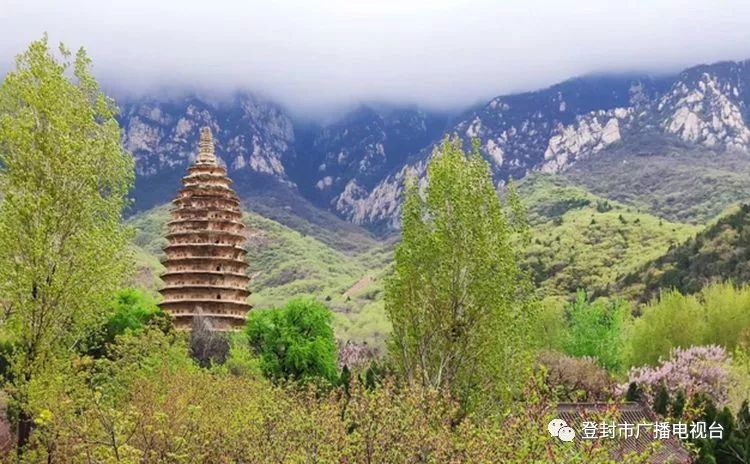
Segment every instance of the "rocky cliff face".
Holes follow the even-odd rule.
[[[192,161],[201,126],[209,126],[215,135],[217,152],[229,171],[245,171],[272,176],[289,183],[285,164],[294,160],[294,128],[291,120],[277,105],[249,96],[240,96],[229,103],[215,104],[193,97],[178,101],[163,102],[151,99],[124,104],[120,118],[124,133],[124,146],[135,156],[137,175],[143,178],[155,177],[165,170],[187,167]]]
[[[746,150],[750,141],[750,132],[747,125],[747,102],[750,97],[746,84],[750,78],[748,63],[723,63],[712,66],[701,66],[683,72],[668,92],[655,105],[654,112],[658,119],[659,127],[664,133],[674,135],[683,141],[721,150]]]
[[[331,125],[319,128],[306,152],[308,169],[297,174],[297,182],[308,195],[320,204],[333,209],[344,216],[356,221],[356,201],[360,195],[369,194],[390,172],[403,166],[410,155],[415,154],[441,136],[446,128],[444,117],[411,108],[392,108],[378,111],[372,108],[363,106]]]
[[[468,114],[452,130],[464,139],[467,149],[471,139],[476,137],[498,183],[502,183],[511,177],[518,179],[530,171],[561,172],[577,161],[593,156],[605,156],[606,150],[612,147],[625,148],[632,146],[635,152],[643,139],[682,144],[688,150],[692,145],[717,151],[747,151],[750,147],[750,112],[750,64],[729,62],[691,68],[676,76],[662,78],[638,77],[627,79],[589,78],[572,80],[541,91],[493,99],[482,108]],[[423,177],[425,161],[430,152],[425,149],[420,160],[389,175],[367,193],[359,189],[339,212],[354,222],[365,224],[397,225],[397,216],[404,175],[407,171]],[[353,202],[357,208],[348,207]]]
[[[648,78],[635,79],[594,77],[571,80],[541,91],[494,98],[485,105],[464,115],[448,132],[459,134],[468,150],[474,137],[480,141],[480,149],[488,161],[496,181],[500,184],[511,177],[519,179],[532,170],[560,171],[578,159],[597,153],[622,140],[621,128],[631,123],[635,107],[640,99],[650,100],[666,86],[662,81]],[[423,177],[427,161],[432,151],[428,146],[410,163],[392,172],[368,192],[358,189],[337,204],[338,212],[356,223],[393,227],[397,225],[398,207],[404,179],[409,174]]]
[[[229,103],[212,104],[193,97],[176,102],[145,100],[125,105],[122,117],[125,147],[135,154],[139,179],[158,179],[163,173],[187,167],[201,125],[209,125],[217,136],[217,152],[239,183],[259,175],[287,184],[315,203],[352,222],[375,228],[396,228],[403,183],[407,175],[422,177],[434,146],[446,132],[459,134],[468,150],[471,140],[476,137],[499,185],[511,177],[518,179],[533,170],[562,172],[577,161],[594,156],[605,156],[609,148],[635,146],[645,138],[720,151],[747,151],[750,147],[750,112],[750,64],[729,62],[691,68],[678,75],[660,78],[644,76],[618,77],[590,77],[575,79],[538,91],[498,97],[453,119],[412,108],[377,108],[362,106],[329,125],[300,126],[277,105],[251,96],[239,96]]]

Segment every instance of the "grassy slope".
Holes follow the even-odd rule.
[[[536,282],[541,288],[544,295],[568,295],[581,287],[593,293],[607,293],[620,275],[630,272],[648,261],[664,254],[670,248],[698,232],[699,227],[678,223],[672,223],[613,201],[608,201],[572,184],[563,177],[538,174],[533,174],[525,179],[519,186],[521,197],[527,207],[532,228],[532,242],[527,253],[527,262],[532,270]]]
[[[311,235],[330,247],[348,254],[356,254],[364,252],[378,246],[379,242],[372,234],[363,228],[341,219],[334,214],[316,206],[289,187],[277,182],[255,182],[238,179],[234,186],[243,201],[243,205],[247,210],[273,220],[305,235]]]
[[[625,276],[618,284],[618,291],[643,301],[653,297],[662,289],[676,288],[684,293],[695,293],[708,284],[716,281],[731,280],[738,284],[750,282],[750,204],[733,207],[694,237],[671,249],[665,254],[647,263]]]
[[[733,204],[750,199],[750,156],[746,153],[725,153],[717,155],[712,152],[661,145],[641,147],[639,154],[633,154],[633,146],[602,153],[576,164],[563,175],[567,178],[595,194],[608,198],[672,221],[696,224],[706,224]]]
[[[308,220],[311,210],[299,214],[282,199],[268,205],[257,199],[247,205],[255,211],[247,211],[243,219],[248,226],[248,261],[250,265],[252,304],[259,309],[281,304],[295,296],[311,295],[324,301],[334,310],[338,338],[365,341],[380,346],[390,328],[383,312],[382,281],[392,255],[392,243],[379,241],[355,226],[339,227],[337,220]],[[521,196],[528,209],[533,238],[527,255],[528,263],[544,295],[569,295],[581,286],[594,293],[608,293],[619,276],[631,273],[696,233],[699,227],[666,221],[613,201],[608,201],[574,185],[564,177],[533,174],[518,185]],[[163,246],[164,225],[168,218],[168,206],[161,206],[134,216],[129,221],[138,230],[134,240],[139,266],[136,285],[153,290],[159,287],[157,276],[163,269],[157,260]]]
[[[242,220],[247,224],[249,273],[252,277],[250,303],[259,309],[280,305],[292,297],[310,295],[323,300],[335,313],[337,335],[341,338],[369,342],[380,347],[389,328],[383,313],[380,292],[382,277],[390,255],[390,245],[373,240],[364,232],[354,229],[354,235],[340,239],[345,251],[336,249],[307,232],[322,233],[320,226],[307,224],[301,217],[294,218],[295,223],[303,226],[301,232],[253,212],[246,212]],[[169,215],[167,206],[161,206],[133,216],[128,222],[137,230],[134,242],[138,267],[135,285],[152,290],[159,287],[158,274],[164,269],[158,261],[164,243],[164,228]],[[347,291],[364,278],[367,284],[345,295]],[[338,235],[345,233],[339,228]],[[351,246],[358,239],[357,246]]]

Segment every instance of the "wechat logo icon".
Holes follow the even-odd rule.
[[[554,437],[558,437],[561,441],[566,442],[570,442],[574,440],[575,436],[575,431],[570,427],[567,424],[564,420],[558,418],[550,421],[547,427],[550,435]]]

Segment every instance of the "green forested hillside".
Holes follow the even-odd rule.
[[[750,205],[744,204],[732,208],[704,230],[679,245],[671,247],[668,252],[626,275],[618,284],[622,292],[632,298],[645,301],[657,295],[659,291],[675,288],[684,293],[695,293],[711,282],[730,280],[738,284],[750,283]]]
[[[244,217],[248,234],[248,258],[252,293],[250,300],[255,308],[278,306],[298,295],[315,295],[333,309],[336,315],[337,337],[380,344],[389,329],[382,307],[382,282],[392,255],[392,243],[375,240],[364,231],[350,224],[345,228],[310,221],[290,208],[265,206],[258,200],[248,206],[265,214],[247,211]],[[700,227],[668,222],[613,201],[606,200],[572,184],[568,179],[554,175],[534,174],[519,184],[519,193],[526,207],[532,230],[532,240],[526,253],[526,263],[540,289],[541,296],[570,296],[579,288],[584,288],[593,296],[608,293],[620,276],[633,272],[695,234]],[[158,260],[165,242],[163,229],[169,214],[166,205],[136,215],[128,221],[137,231],[134,241],[139,266],[135,284],[155,292],[159,285],[158,275],[163,269]]]
[[[380,295],[383,273],[391,255],[389,245],[372,239],[363,243],[368,246],[356,251],[347,246],[349,253],[334,248],[312,235],[307,235],[256,213],[246,211],[243,220],[247,226],[247,245],[251,294],[250,301],[255,308],[261,309],[280,305],[294,297],[312,294],[324,302],[335,311],[337,335],[342,338],[379,344],[389,329],[382,311]],[[138,266],[135,285],[152,290],[159,287],[158,275],[163,269],[158,259],[165,244],[164,228],[169,216],[168,206],[161,206],[132,217],[129,222],[136,230],[134,241]],[[315,229],[296,216],[295,223],[305,225],[304,231]],[[366,233],[354,229],[358,235]]]
[[[606,293],[620,275],[627,273],[648,261],[657,258],[698,231],[700,227],[667,221],[616,202],[604,199],[574,185],[563,177],[539,174],[535,174],[526,178],[519,186],[520,195],[527,208],[532,229],[532,241],[527,251],[527,263],[544,295],[569,295],[582,287],[594,295]]]
[[[595,156],[577,163],[563,174],[567,179],[595,194],[627,205],[671,221],[705,225],[733,204],[750,199],[750,158],[745,152],[728,152],[718,154],[709,150],[642,141],[639,152],[632,145],[606,152],[606,156]]]

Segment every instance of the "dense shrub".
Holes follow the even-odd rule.
[[[651,303],[644,308],[641,316],[635,319],[629,334],[626,357],[630,366],[655,365],[660,359],[669,355],[672,349],[680,347],[684,348],[702,344],[705,331],[705,322],[703,309],[698,299],[694,296],[684,296],[676,291],[664,292],[659,299]]]
[[[330,310],[323,304],[311,299],[293,299],[282,308],[251,312],[247,323],[246,332],[251,348],[260,357],[262,370],[270,378],[275,379],[308,380],[319,377],[333,382],[337,378],[336,363],[336,345],[331,324],[332,318]]]
[[[605,401],[611,398],[614,392],[615,383],[606,370],[599,366],[593,359],[585,357],[579,358],[567,356],[560,353],[547,351],[541,353],[538,359],[540,365],[544,367],[546,374],[545,380],[548,387],[554,393],[559,401]]]
[[[187,349],[182,343],[167,344],[164,336],[151,332],[139,338],[126,336],[115,357],[69,370],[70,377],[44,385],[44,407],[36,410],[37,427],[32,436],[32,447],[23,462],[92,462],[161,463],[201,462],[296,463],[398,463],[563,462],[610,463],[605,446],[566,446],[549,436],[544,426],[554,414],[554,404],[533,381],[522,391],[524,402],[512,406],[505,418],[488,420],[462,414],[458,403],[445,392],[416,385],[405,386],[388,377],[374,388],[367,388],[354,376],[345,395],[341,389],[320,389],[313,385],[301,386],[296,383],[272,383],[262,377],[229,375],[221,369],[198,369],[186,355]]]
[[[743,402],[750,401],[750,354],[747,350],[738,348],[732,353],[732,361],[730,367],[730,376],[731,380],[729,394],[729,406],[731,410],[738,410]]]
[[[568,332],[565,316],[566,300],[561,297],[546,297],[539,303],[539,309],[534,322],[531,333],[531,337],[539,349],[559,351],[563,349],[563,345]]]
[[[699,295],[704,307],[706,324],[703,342],[705,344],[717,344],[723,346],[730,351],[739,346],[745,346],[750,348],[750,287],[737,287],[731,284],[717,284],[705,287]]]
[[[106,351],[106,347],[114,342],[116,337],[130,331],[138,331],[151,324],[160,328],[165,332],[171,330],[171,321],[169,316],[158,307],[153,297],[140,290],[129,288],[118,290],[107,309],[109,316],[100,329],[92,333],[85,344],[85,351],[95,356],[102,356]]]
[[[721,409],[717,408],[710,401],[703,405],[700,420],[710,424],[716,423],[721,425],[723,432],[721,439],[704,438],[693,440],[698,450],[699,454],[696,464],[745,464],[750,462],[750,407],[747,400],[741,404],[735,417],[727,406]]]
[[[108,340],[113,341],[115,335],[121,334],[128,330],[136,330],[142,328],[154,318],[163,313],[151,296],[139,290],[127,288],[119,291],[115,297],[111,307],[112,314],[109,318],[106,324]]]

